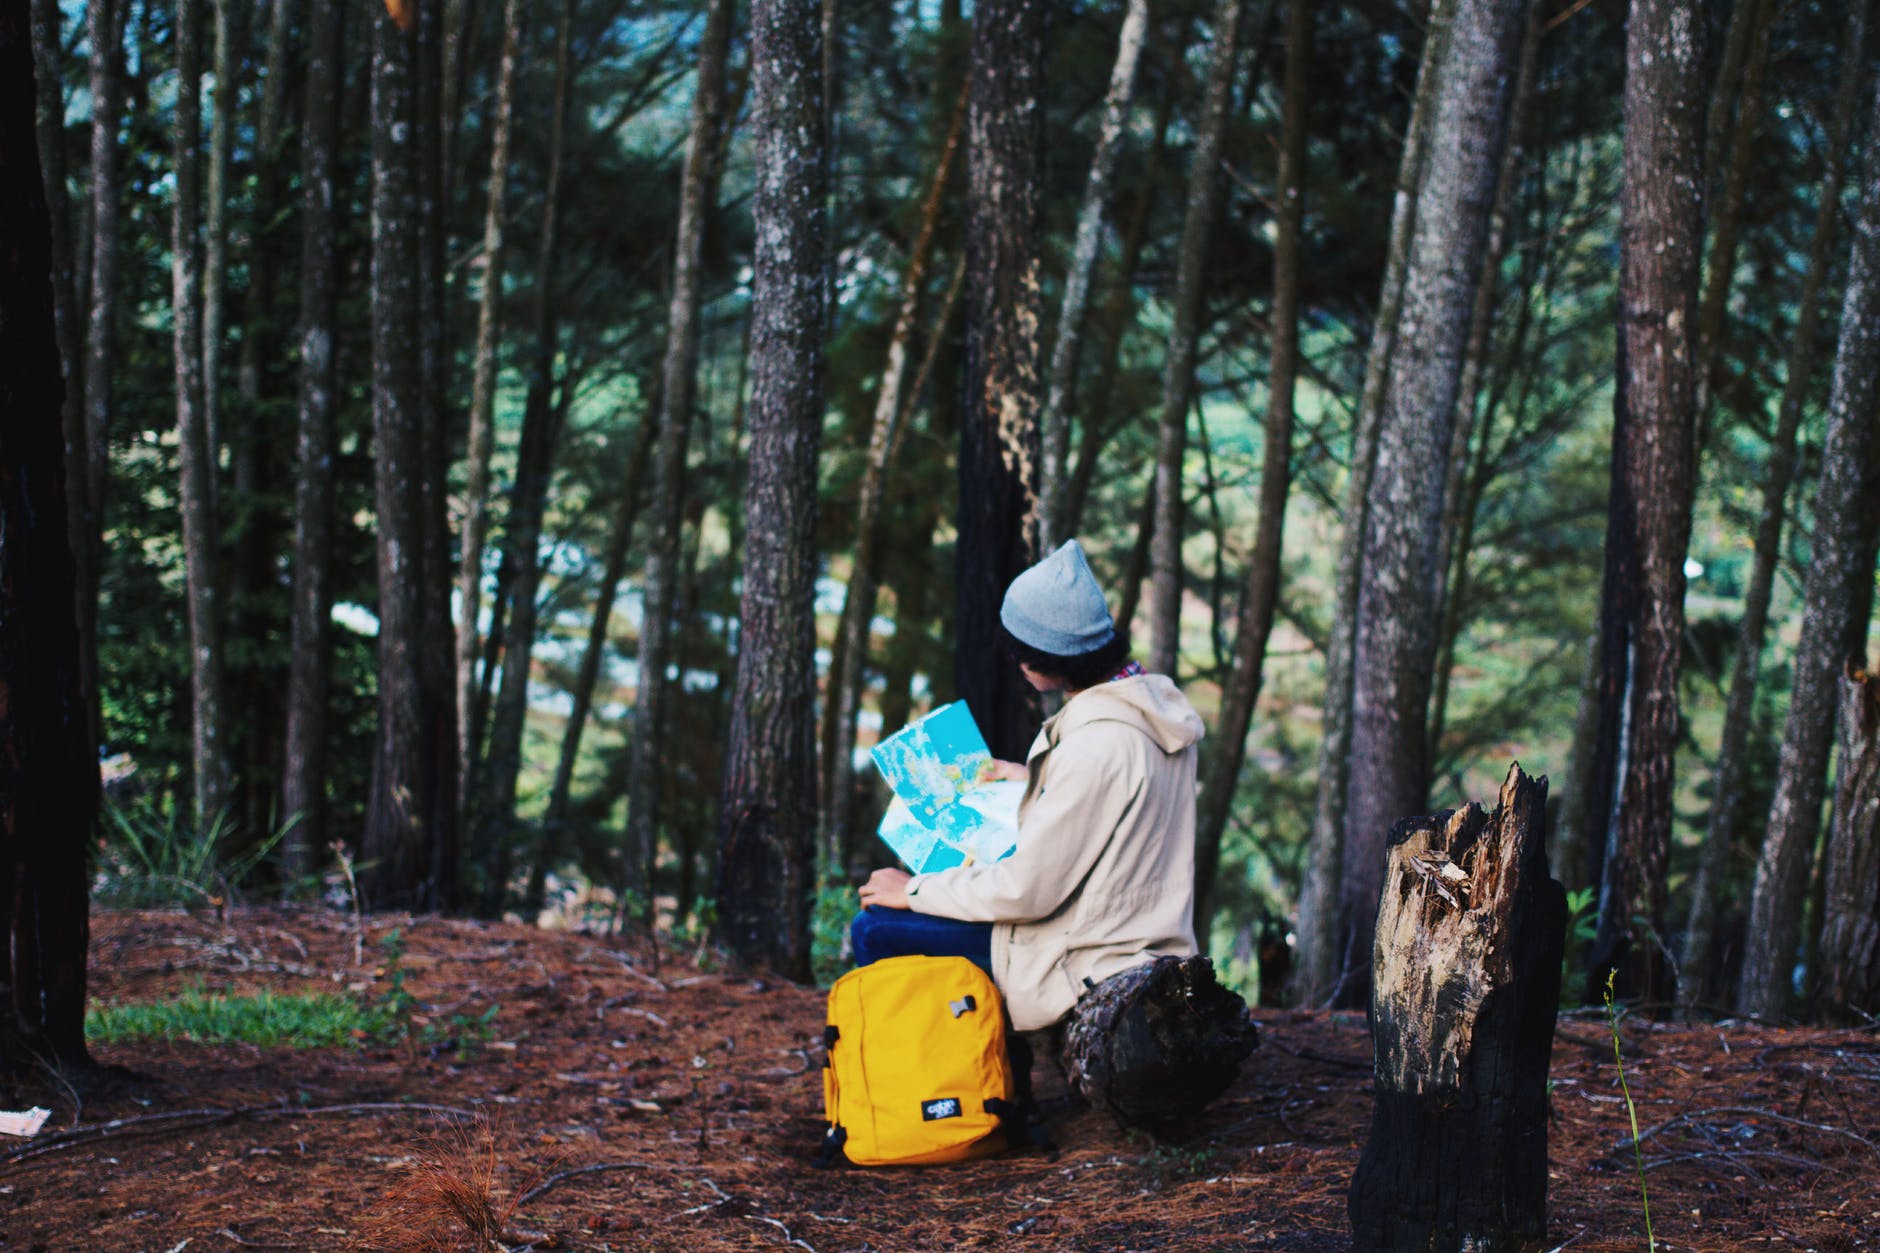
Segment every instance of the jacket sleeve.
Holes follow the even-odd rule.
[[[1143,783],[1143,773],[1131,763],[1139,733],[1120,723],[1089,723],[1058,744],[1043,761],[1044,783],[1023,816],[1016,851],[1002,861],[958,867],[913,877],[907,885],[909,904],[915,912],[973,922],[1024,923],[1047,918],[1063,905],[1096,864]]]

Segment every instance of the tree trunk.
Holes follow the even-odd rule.
[[[66,448],[68,529],[75,552],[86,540],[89,508],[84,499],[85,448],[82,385],[82,319],[75,281],[74,251],[65,161],[62,17],[57,0],[31,0],[31,36],[37,94],[35,103],[36,135],[50,231],[50,258],[58,349],[64,382],[61,419]]]
[[[980,0],[973,10],[968,125],[967,265],[968,277],[966,360],[959,460],[954,677],[995,757],[1021,760],[1040,722],[1036,695],[1013,666],[1003,662],[998,642],[999,612],[1006,586],[1037,558],[1038,340],[1042,300],[1039,272],[1045,6],[1040,0]]]
[[[1560,984],[1566,915],[1565,893],[1546,871],[1546,780],[1532,780],[1516,765],[1511,768],[1492,816],[1472,802],[1459,810],[1401,821],[1392,831],[1376,939],[1371,1014],[1376,1093],[1371,1130],[1350,1189],[1349,1211],[1358,1250],[1505,1250],[1538,1252],[1546,1243],[1548,1074]]]
[[[849,843],[850,799],[854,782],[853,755],[865,657],[875,610],[880,520],[889,471],[916,393],[903,393],[907,357],[940,218],[941,204],[956,154],[967,99],[962,92],[922,207],[921,227],[903,274],[900,303],[877,393],[863,479],[855,506],[855,542],[850,581],[846,589],[829,685],[834,730],[824,766],[824,858],[836,866]],[[936,338],[945,330],[944,312],[932,332]]]
[[[336,440],[334,348],[339,277],[335,176],[343,77],[341,16],[333,5],[315,3],[309,10],[307,30],[308,59],[302,138],[302,235],[300,285],[300,336],[291,643],[280,817],[289,824],[283,843],[283,878],[290,887],[313,869],[325,844],[325,745],[331,653],[332,566]]]
[[[1299,270],[1311,25],[1310,0],[1287,0],[1287,45],[1275,193],[1276,203],[1267,413],[1265,417],[1258,524],[1240,604],[1232,665],[1222,692],[1220,713],[1207,750],[1208,761],[1197,805],[1195,933],[1205,948],[1210,927],[1221,843],[1238,782],[1249,727],[1262,685],[1265,653],[1275,614],[1280,583],[1284,515],[1289,494],[1295,383],[1298,361]]]
[[[95,745],[100,717],[96,621],[112,398],[112,383],[117,367],[115,332],[118,300],[121,170],[118,130],[123,111],[124,83],[123,34],[127,0],[91,0],[86,7],[87,37],[91,49],[88,82],[92,103],[90,134],[90,238],[81,244],[91,255],[89,289],[85,294],[86,324],[82,395],[84,414],[82,483],[74,483],[74,493],[86,508],[84,533],[73,546],[78,569],[79,623],[83,688]]]
[[[1601,723],[1588,844],[1599,859],[1599,919],[1589,987],[1601,984],[1607,971],[1618,969],[1620,995],[1660,998],[1671,990],[1662,959],[1666,861],[1671,836],[1673,761],[1679,722],[1678,686],[1685,580],[1683,569],[1691,523],[1695,370],[1693,332],[1701,243],[1701,185],[1691,174],[1700,153],[1702,47],[1701,16],[1690,0],[1634,0],[1627,29],[1618,343],[1606,552],[1601,604]]]
[[[1385,838],[1399,817],[1423,810],[1428,790],[1426,730],[1439,612],[1439,538],[1446,464],[1472,307],[1480,277],[1508,115],[1522,6],[1482,0],[1459,0],[1433,106],[1430,161],[1417,209],[1365,517],[1365,554],[1358,601],[1352,676],[1351,759],[1364,765],[1350,780],[1340,910],[1360,951],[1369,948],[1385,867]],[[1363,970],[1349,994],[1363,992]]]
[[[654,459],[652,524],[642,583],[642,620],[638,658],[638,691],[635,704],[627,793],[628,807],[625,837],[626,887],[648,886],[658,838],[658,797],[672,617],[678,569],[686,446],[695,397],[704,220],[711,206],[713,155],[721,132],[731,125],[725,110],[725,71],[735,6],[731,0],[711,0],[699,55],[699,67],[683,169],[659,409],[659,437]],[[643,904],[649,918],[653,909],[650,889]]]
[[[543,817],[540,844],[531,872],[525,899],[526,909],[539,909],[544,896],[546,875],[562,851],[574,771],[602,662],[618,587],[624,576],[636,518],[640,510],[643,485],[658,429],[657,422],[644,419],[634,441],[621,481],[620,506],[611,535],[584,652],[570,695],[571,704]]]
[[[494,421],[493,416],[505,255],[506,197],[516,75],[521,54],[522,0],[504,0],[501,61],[497,84],[482,249],[482,274],[474,354],[472,392],[465,459],[464,512],[461,535],[456,634],[456,682],[459,729],[459,768],[465,791],[459,809],[468,816],[475,801],[467,792],[475,770],[483,723],[478,707],[477,658]],[[480,839],[472,854],[475,864],[488,867],[491,850]]]
[[[375,7],[372,14],[372,377],[379,602],[378,734],[373,776],[362,839],[362,888],[370,908],[438,908],[447,893],[434,874],[434,846],[444,834],[433,827],[434,795],[447,772],[435,770],[434,748],[455,760],[455,741],[436,746],[427,726],[422,653],[427,646],[422,600],[425,454],[421,371],[419,193],[414,80],[415,40]]]
[[[1071,1087],[1092,1104],[1104,1108],[1122,1127],[1180,1138],[1192,1133],[1192,1119],[1234,1081],[1244,1060],[1258,1047],[1259,1034],[1241,997],[1218,983],[1209,958],[1164,956],[1114,975],[1084,992],[1068,1018],[1061,1061]]]
[[[1764,478],[1762,504],[1732,670],[1725,720],[1713,776],[1712,803],[1691,896],[1691,905],[1680,957],[1680,1006],[1688,1015],[1705,996],[1721,991],[1706,979],[1718,905],[1742,820],[1747,746],[1787,508],[1787,496],[1794,476],[1796,443],[1813,371],[1821,297],[1833,255],[1852,123],[1859,96],[1865,28],[1871,0],[1861,0],[1850,8],[1832,120],[1824,150],[1826,167],[1818,193],[1813,237],[1785,366],[1784,387]]]
[[[67,537],[61,371],[53,287],[50,224],[34,132],[35,74],[26,0],[5,0],[0,5],[0,169],[0,240],[0,363],[0,549],[0,932],[8,959],[0,963],[0,1073],[16,1077],[51,1066],[63,1074],[89,1066],[84,1037],[90,840],[97,813],[99,774],[86,703],[75,614],[77,577]]]
[[[186,571],[192,703],[192,751],[195,822],[203,829],[225,817],[229,783],[223,716],[221,599],[218,580],[220,536],[213,504],[214,450],[209,444],[203,397],[201,247],[199,235],[200,171],[200,13],[197,0],[177,0],[174,19],[177,86],[173,136],[172,274],[175,405],[181,483],[179,500]]]
[[[1839,773],[1826,852],[1826,896],[1820,948],[1819,1001],[1829,1019],[1851,1025],[1871,1021],[1880,1010],[1880,680],[1863,671],[1845,675],[1840,681],[1839,720]]]
[[[510,607],[507,643],[503,652],[501,684],[492,713],[484,776],[488,791],[483,803],[484,845],[498,871],[486,886],[485,911],[499,911],[512,849],[517,782],[521,767],[540,569],[539,545],[556,447],[576,380],[564,374],[559,399],[551,403],[555,351],[559,330],[553,279],[557,248],[563,160],[571,80],[572,2],[563,0],[556,38],[555,99],[548,166],[547,193],[535,273],[531,328],[534,350],[502,561]]]
[[[756,186],[749,444],[737,676],[721,803],[717,900],[723,934],[733,953],[747,966],[804,981],[810,974],[809,908],[816,832],[814,604],[817,467],[823,411],[823,195],[819,135],[820,74],[820,0],[754,0],[751,12]]]
[[[237,46],[229,8],[234,0],[209,0],[212,31],[212,74],[214,86],[206,186],[205,256],[202,269],[201,332],[202,419],[210,468],[206,479],[210,509],[216,512],[224,494],[217,479],[224,432],[222,408],[222,352],[225,333],[229,241],[228,216],[231,153],[239,89],[237,78],[244,58]]]
[[[1174,677],[1178,670],[1182,565],[1184,464],[1188,412],[1194,384],[1197,346],[1202,327],[1206,287],[1205,263],[1217,207],[1222,137],[1232,96],[1238,61],[1242,0],[1221,0],[1215,16],[1205,99],[1190,162],[1184,218],[1158,421],[1159,434],[1154,473],[1155,510],[1151,546],[1148,669]]]
[[[1738,993],[1738,1011],[1773,1019],[1787,1010],[1800,930],[1802,897],[1816,840],[1837,701],[1836,683],[1854,634],[1858,587],[1873,578],[1874,509],[1866,506],[1880,487],[1876,409],[1880,404],[1880,145],[1873,145],[1863,161],[1861,196],[1844,299],[1805,587],[1802,627],[1792,668],[1792,696],[1784,728],[1774,798],[1756,871],[1748,932],[1757,941],[1748,948]],[[1873,113],[1880,119],[1880,94]]]
[[[1070,533],[1063,525],[1063,499],[1070,420],[1068,404],[1078,364],[1091,281],[1102,240],[1103,227],[1147,24],[1149,0],[1128,0],[1084,195],[1067,272],[1051,359],[1049,384],[1041,420],[1041,451],[1039,485],[1040,550],[1051,551]]]
[[[1347,927],[1342,926],[1338,904],[1345,852],[1345,809],[1348,786],[1353,653],[1365,531],[1364,516],[1374,465],[1383,396],[1402,298],[1431,119],[1456,0],[1433,0],[1425,46],[1403,142],[1381,292],[1367,355],[1365,376],[1351,441],[1349,471],[1342,514],[1344,529],[1334,581],[1335,601],[1325,663],[1324,723],[1319,753],[1314,817],[1299,907],[1296,985],[1300,1002],[1313,1005],[1344,998],[1347,985],[1359,974],[1365,957]]]

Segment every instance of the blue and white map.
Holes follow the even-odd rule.
[[[992,756],[964,701],[941,707],[876,745],[871,755],[896,796],[879,828],[879,835],[914,873],[927,873],[967,863],[995,861],[1012,853],[1017,841],[1017,811],[1026,786],[1020,781],[976,782],[980,769]]]

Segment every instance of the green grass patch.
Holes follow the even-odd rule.
[[[388,1008],[363,1004],[351,998],[331,993],[224,995],[197,990],[170,1001],[125,1004],[93,1008],[86,1016],[86,1034],[89,1042],[106,1044],[140,1040],[188,1040],[201,1043],[245,1043],[265,1047],[324,1047],[392,1038],[398,1032],[395,1016]]]

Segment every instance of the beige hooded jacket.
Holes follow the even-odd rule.
[[[1068,1013],[1085,987],[1160,954],[1184,956],[1197,952],[1192,928],[1196,760],[1203,722],[1166,676],[1145,674],[1099,685],[1076,693],[1044,726],[1028,752],[1029,782],[1020,810],[1018,849],[1003,861],[914,876],[906,887],[911,908],[924,914],[991,923],[992,972],[1017,1030],[1047,1028]]]

